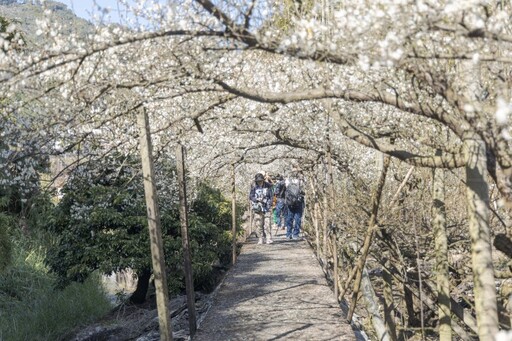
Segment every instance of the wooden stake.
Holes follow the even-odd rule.
[[[160,216],[156,191],[155,184],[154,168],[152,156],[152,148],[151,137],[149,127],[148,116],[145,110],[141,110],[137,117],[140,133],[140,149],[146,202],[152,261],[154,279],[156,291],[156,297],[161,341],[173,341],[170,315],[168,289],[165,270],[165,262],[162,237]]]
[[[195,304],[195,291],[193,281],[193,275],[191,254],[190,245],[188,215],[188,209],[186,184],[184,150],[184,146],[178,143],[176,150],[177,174],[178,176],[179,188],[181,233],[184,259],[184,267],[186,287],[190,337],[194,336],[197,328]]]
[[[232,248],[232,264],[234,265],[236,261],[237,253],[237,239],[236,218],[236,191],[235,164],[232,164],[232,233],[233,237]]]

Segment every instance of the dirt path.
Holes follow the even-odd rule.
[[[346,323],[342,317],[343,313],[336,301],[332,292],[328,286],[320,266],[306,241],[286,240],[281,232],[270,245],[257,245],[254,238],[245,244],[234,268],[229,272],[214,298],[212,306],[201,323],[194,341],[265,340],[356,340],[355,334],[351,326]]]

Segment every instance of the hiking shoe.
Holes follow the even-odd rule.
[[[263,244],[263,239],[261,238],[260,237],[257,244]]]
[[[267,239],[266,243],[269,244],[273,243],[273,240],[271,239]]]
[[[298,236],[292,236],[293,240],[298,240],[301,238]]]
[[[291,240],[292,238],[292,236],[287,236],[287,239]]]

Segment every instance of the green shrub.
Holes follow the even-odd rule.
[[[7,268],[11,261],[11,242],[8,233],[8,222],[7,224],[8,217],[4,213],[0,212],[0,275]]]
[[[105,273],[131,268],[137,275],[151,268],[151,257],[143,185],[138,159],[128,160],[118,155],[102,161],[99,165],[89,164],[71,176],[62,191],[64,195],[48,222],[48,230],[58,236],[58,240],[49,250],[46,260],[51,269],[57,276],[62,287],[74,281],[83,282],[95,269]],[[228,265],[231,257],[231,203],[224,198],[220,191],[202,183],[196,191],[189,216],[192,259],[196,290],[210,291],[216,282],[216,270]],[[173,173],[173,165],[157,164],[156,171],[160,173],[157,184],[159,199],[164,247],[165,263],[169,274],[168,283],[171,293],[178,293],[184,290],[183,252],[181,239],[176,179],[165,175]]]

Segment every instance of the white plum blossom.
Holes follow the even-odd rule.
[[[501,97],[500,96],[497,100],[497,106],[495,114],[496,121],[499,125],[503,125],[507,123],[508,123],[510,116],[512,112],[512,103],[509,101],[507,101]]]

